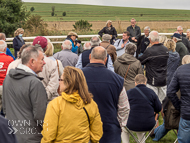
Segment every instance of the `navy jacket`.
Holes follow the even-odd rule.
[[[169,86],[169,84],[172,78],[174,73],[180,64],[180,57],[178,53],[176,52],[169,51],[169,56],[167,64],[167,86]]]
[[[20,49],[25,43],[23,39],[23,43],[17,35],[13,40],[13,46],[15,53],[15,60],[17,57],[17,53]]]
[[[154,126],[156,122],[155,123],[154,112],[156,112],[157,113],[161,111],[161,104],[158,98],[158,97],[153,90],[148,88],[143,84],[140,84],[136,86],[145,94],[152,104],[151,106],[148,101],[138,92],[136,88],[131,89],[127,91],[128,98],[130,106],[130,112],[127,124],[127,126],[130,130],[135,131],[150,131]]]
[[[3,143],[17,143],[16,137],[14,133],[15,131],[16,133],[17,129],[13,130],[12,126],[9,124],[12,122],[10,122],[2,116],[0,114],[0,142]]]
[[[167,90],[167,95],[169,99],[170,99],[174,106],[177,110],[180,110],[181,117],[186,120],[190,120],[190,64],[187,64],[180,66],[175,72],[173,77],[171,81]],[[179,100],[176,94],[176,93],[180,88],[181,95],[181,99]]]
[[[121,143],[121,128],[117,118],[118,108],[118,104],[119,96],[123,88],[124,80],[122,77],[111,71],[106,68],[103,64],[95,63],[90,63],[84,68],[82,70],[84,74],[85,75],[89,90],[93,95],[93,100],[97,103],[102,121],[103,123],[103,129],[104,133],[102,138],[99,143]]]

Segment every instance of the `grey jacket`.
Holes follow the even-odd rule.
[[[63,67],[68,66],[75,66],[77,63],[78,59],[78,55],[74,53],[70,50],[69,49],[65,49],[61,51],[54,54],[53,57],[56,59],[60,60],[62,63]]]
[[[43,121],[45,115],[47,103],[47,98],[46,91],[42,83],[38,77],[30,72],[26,72],[26,71],[22,69],[17,68],[15,69],[11,69],[9,73],[6,77],[4,81],[3,88],[3,106],[4,114],[5,112],[7,118],[10,122],[15,130],[18,143],[40,143],[42,136],[41,134]]]

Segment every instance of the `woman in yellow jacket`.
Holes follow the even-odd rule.
[[[100,117],[99,110],[97,104],[93,101],[91,92],[89,94],[87,83],[82,71],[78,68],[67,66],[64,70],[63,74],[59,80],[60,82],[60,91],[61,95],[53,100],[48,104],[44,121],[42,134],[43,136],[41,143],[87,143],[90,141],[93,143],[98,143],[101,138],[103,133],[102,126],[102,122]]]

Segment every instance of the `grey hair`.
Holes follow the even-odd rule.
[[[110,40],[106,40],[102,38],[102,41],[110,42]]]
[[[159,42],[159,35],[157,31],[151,31],[149,35],[149,39],[150,38],[152,42]]]
[[[131,55],[134,55],[135,51],[136,53],[137,47],[135,44],[131,43],[130,43],[126,45],[125,49],[125,53],[127,53]]]
[[[72,47],[72,44],[70,40],[66,40],[64,41],[63,41],[62,45],[63,49],[69,49],[69,51]]]
[[[159,36],[159,43],[165,44],[164,43],[167,39],[168,38],[164,35],[160,35],[162,36]]]
[[[83,45],[83,49],[86,50],[91,49],[91,47],[90,43],[86,43]],[[87,45],[88,44],[90,45]]]
[[[6,39],[6,37],[5,33],[0,33],[0,40]]]
[[[37,59],[38,55],[39,57],[39,52],[42,52],[43,54],[43,50],[40,46],[36,45],[34,46],[30,45],[29,47],[25,48],[21,54],[21,60],[23,65],[25,65],[29,62],[31,58],[36,59]]]
[[[190,55],[185,55],[182,59],[182,65],[187,64],[189,64],[190,62]]]
[[[96,59],[103,60],[104,61],[107,56],[107,51],[104,47],[100,46],[97,46],[97,47],[93,48],[91,52],[91,58]],[[98,47],[101,47],[103,50],[104,51],[100,50],[97,50]]]
[[[145,30],[148,29],[150,33],[151,30],[149,26],[147,26],[143,29]]]
[[[178,26],[177,29],[180,28],[182,31],[183,29],[183,27],[182,26]]]
[[[99,46],[100,44],[100,38],[96,36],[93,36],[90,41],[91,45],[91,46],[96,47],[94,46]]]
[[[172,37],[178,41],[182,41],[183,40],[176,37]]]
[[[186,30],[190,32],[190,29],[188,29]]]
[[[0,40],[0,51],[4,51],[5,48],[7,48],[7,44],[4,40]]]

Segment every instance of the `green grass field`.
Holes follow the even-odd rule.
[[[76,21],[82,19],[90,21],[105,21],[108,19],[115,21],[113,20],[124,20],[128,21],[133,17],[135,17],[137,21],[189,21],[190,14],[190,10],[172,10],[160,9],[140,8],[121,7],[103,6],[99,6],[72,4],[63,4],[43,3],[27,3],[29,2],[23,4],[27,7],[28,12],[32,6],[36,9],[31,13],[41,15],[44,20],[47,21]],[[55,6],[55,12],[56,16],[51,16],[52,6]],[[64,11],[66,12],[66,16],[65,17],[61,16]]]

